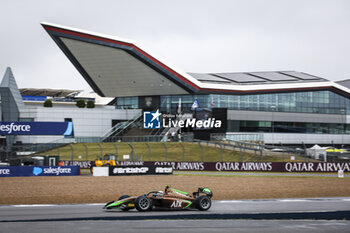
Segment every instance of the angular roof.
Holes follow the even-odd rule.
[[[39,88],[21,88],[19,90],[21,94],[21,95],[40,96],[44,96],[61,97],[74,96],[82,92],[82,90],[76,90],[58,89]]]
[[[346,80],[337,81],[336,83],[337,83],[345,87],[350,88],[350,79],[346,79]]]
[[[325,79],[304,73],[293,71],[261,72],[233,73],[213,73],[207,74],[187,73],[157,57],[134,41],[73,28],[47,23],[41,23],[44,28],[97,94],[104,96],[116,97],[129,96],[170,95],[184,94],[229,93],[236,94],[283,92],[313,90],[332,90],[344,95],[350,95],[350,89]]]
[[[290,83],[294,83],[323,82],[327,82],[328,80],[308,74],[300,72],[292,71],[277,71],[273,72],[261,72],[227,73],[212,73],[208,74],[188,73],[193,77],[197,79],[198,81],[206,83],[214,83],[240,85],[252,85],[273,84],[284,83],[282,84]]]
[[[2,80],[0,85],[0,89],[1,95],[6,95],[7,102],[13,102],[15,105],[16,103],[17,108],[20,108],[24,106],[22,98],[20,93],[15,79],[11,69],[10,67],[7,67],[5,74]],[[4,96],[1,97],[4,98]]]

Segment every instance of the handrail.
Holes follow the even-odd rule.
[[[102,138],[106,138],[110,136],[114,131],[115,133],[115,130],[121,127],[125,124],[126,124],[127,121],[122,121],[124,122],[120,122],[115,125],[111,128],[104,134],[103,133]]]
[[[230,141],[235,143],[234,144],[228,143],[219,142],[215,141],[208,141],[195,139],[194,141],[199,142],[204,142],[208,144],[219,145],[219,146],[223,146],[227,147],[228,146],[234,148],[241,148],[245,150],[259,151],[263,150],[264,146],[261,144],[248,143],[235,141]]]
[[[102,141],[106,140],[109,137],[114,134],[116,134],[113,136],[116,136],[121,133],[124,129],[128,128],[129,126],[135,122],[142,116],[142,112],[140,112],[136,114],[135,115],[132,119],[128,121],[120,122],[107,131],[102,137]],[[119,132],[117,131],[120,130]]]

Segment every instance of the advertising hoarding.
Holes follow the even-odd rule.
[[[11,121],[13,122],[5,121],[0,121],[0,135],[71,135],[73,131],[73,123],[71,122],[19,122]]]

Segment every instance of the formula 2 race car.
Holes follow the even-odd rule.
[[[164,191],[152,191],[148,193],[141,196],[134,196],[124,195],[120,197],[118,201],[112,201],[106,204],[103,208],[106,209],[120,209],[123,211],[127,211],[135,208],[139,211],[148,211],[159,208],[162,209],[186,209],[193,208],[204,211],[208,210],[211,206],[211,202],[212,192],[209,188],[198,188],[197,192],[195,192],[191,195],[185,192],[166,186]]]

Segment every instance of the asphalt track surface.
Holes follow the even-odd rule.
[[[103,204],[55,205],[26,205],[0,206],[0,232],[34,232],[38,233],[47,232],[82,232],[86,233],[101,232],[227,232],[349,232],[350,226],[350,197],[342,198],[291,199],[259,200],[214,201],[211,210],[204,212],[194,210],[178,211],[158,211],[142,212],[134,211],[124,212],[116,210],[102,210]]]

